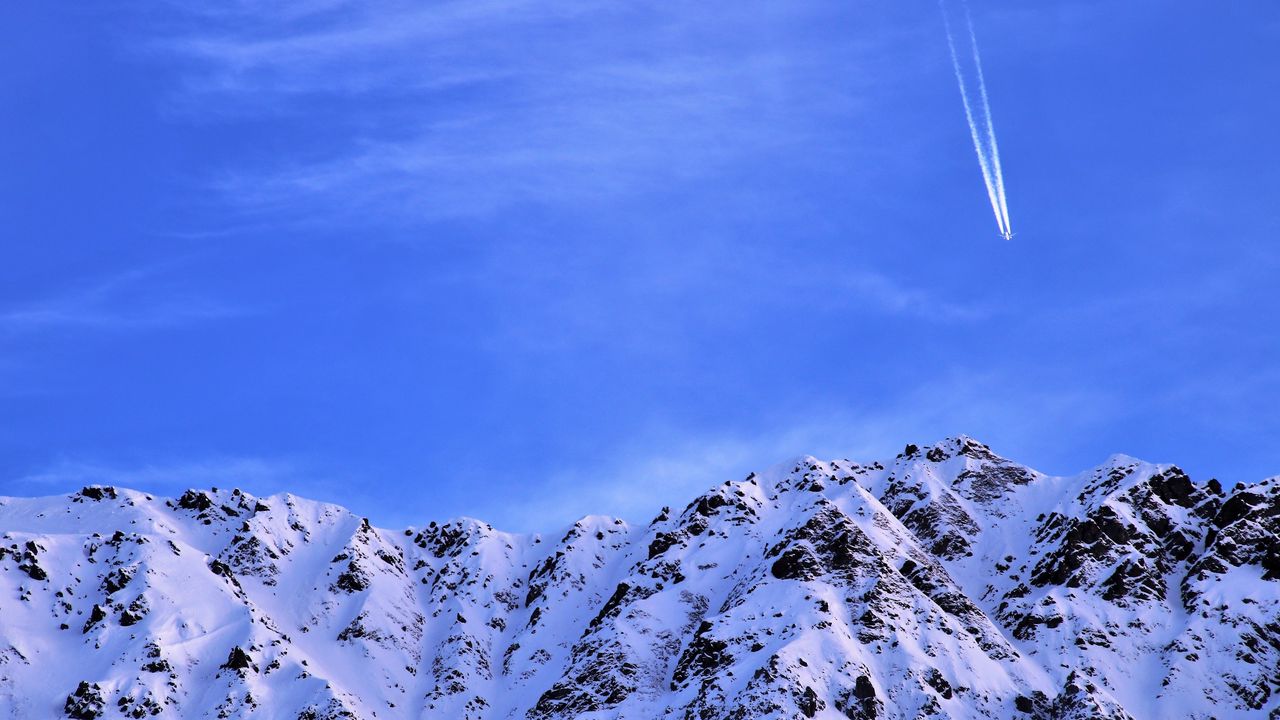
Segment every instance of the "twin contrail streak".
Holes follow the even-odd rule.
[[[1004,228],[1007,234],[1012,234],[997,140],[995,134],[982,65],[973,25],[967,5],[965,5],[965,12],[974,63],[976,68],[980,97],[986,122],[987,137],[991,159],[990,165],[994,172],[995,186],[999,201]]]
[[[981,62],[972,20],[966,3],[964,9],[981,105],[982,118],[975,118],[973,107],[965,81],[944,0],[939,0],[947,36],[948,46],[966,117],[984,181],[1000,233],[1006,239],[1012,239],[1012,233],[999,154]]]

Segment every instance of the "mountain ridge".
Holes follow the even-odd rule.
[[[190,490],[175,499],[105,485],[45,498],[0,498],[0,717],[507,718],[1035,718],[1280,717],[1280,491],[1275,478],[1224,490],[1215,479],[1196,483],[1174,465],[1156,465],[1118,454],[1075,476],[1049,476],[1002,457],[975,439],[959,436],[867,464],[807,457],[713,487],[676,512],[667,507],[645,526],[589,515],[556,534],[506,533],[471,518],[386,531],[341,507],[284,493],[260,499],[237,489]]]

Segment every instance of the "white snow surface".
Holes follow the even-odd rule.
[[[283,494],[260,499],[235,489],[191,490],[178,499],[100,485],[53,498],[0,498],[0,718],[431,718],[548,720],[554,718],[1147,718],[1274,717],[1280,714],[1280,498],[1275,479],[1228,489],[1189,480],[1178,468],[1119,456],[1075,477],[1050,477],[1003,458],[972,438],[957,437],[869,464],[804,457],[714,488],[680,511],[666,510],[645,526],[594,515],[552,535],[504,533],[471,518],[398,530],[379,529],[341,507]]]

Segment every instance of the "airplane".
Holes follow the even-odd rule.
[[[1011,231],[1005,231],[1001,233],[1004,240],[1012,240],[1015,234]]]

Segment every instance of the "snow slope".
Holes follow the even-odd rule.
[[[668,509],[644,527],[593,515],[552,536],[508,534],[470,518],[395,531],[376,528],[343,508],[287,495],[257,498],[238,490],[191,490],[175,500],[99,485],[68,496],[0,499],[0,718],[429,718],[550,720],[554,718],[1148,718],[1271,717],[1280,707],[1280,479],[1222,489],[1216,481],[1193,483],[1179,468],[1117,456],[1076,477],[1050,477],[1000,457],[975,440],[961,436],[870,464],[805,458],[714,488],[678,512]]]

